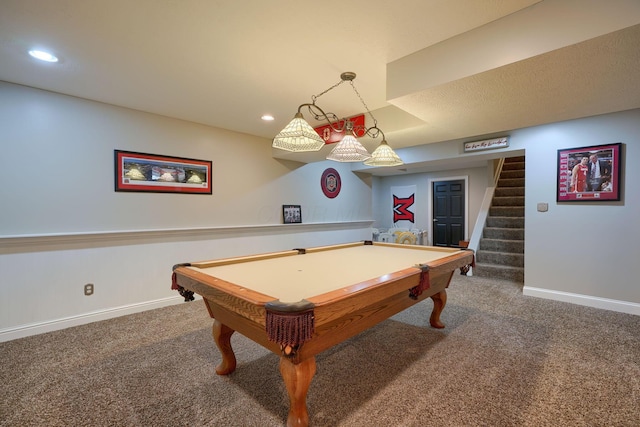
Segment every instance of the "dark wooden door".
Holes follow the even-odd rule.
[[[460,241],[464,240],[465,232],[464,224],[465,214],[465,186],[464,180],[453,180],[449,181],[439,181],[433,182],[433,246],[458,246]]]

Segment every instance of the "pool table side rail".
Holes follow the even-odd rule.
[[[357,246],[361,246],[364,242],[355,242],[351,243],[309,248],[299,248],[283,251],[242,256],[211,260],[192,262],[189,263],[190,266],[198,268],[206,268],[255,261],[284,257],[308,253],[320,252],[322,251],[339,249]]]
[[[190,265],[199,268],[206,268],[239,263],[254,261],[304,254],[308,254],[331,250],[335,250],[358,246],[367,245],[392,247],[405,248],[409,248],[417,250],[423,250],[449,252],[453,252],[461,250],[457,248],[439,247],[414,245],[410,246],[402,244],[382,242],[361,241],[348,243],[300,249],[296,248],[291,250],[242,256],[211,260],[207,260],[187,263]]]
[[[308,300],[318,306],[324,303],[331,304],[334,300],[344,298],[345,295],[356,294],[364,290],[370,291],[375,286],[398,280],[402,278],[416,274],[424,270],[431,271],[432,274],[439,269],[444,268],[448,270],[450,266],[455,269],[461,268],[474,263],[474,256],[471,250],[458,251],[450,255],[430,262],[427,264],[422,264],[410,267],[390,274],[365,281],[309,298]],[[391,293],[396,291],[392,287]]]
[[[309,254],[319,252],[330,250],[335,250],[342,249],[359,246],[368,245],[373,244],[369,241],[358,241],[360,242],[355,242],[340,244],[307,248],[304,249],[305,253]]]
[[[293,249],[291,250],[253,255],[212,260],[194,262],[188,263],[192,266],[198,268],[206,268],[232,264],[276,258],[296,255],[300,254],[299,249]]]
[[[254,291],[248,289],[187,267],[178,267],[174,272],[176,279],[178,285],[195,293],[210,301],[215,301],[222,306],[226,307],[231,311],[235,312],[253,321],[264,325],[266,313],[265,308],[266,303],[276,300],[276,298]],[[209,310],[212,318],[213,313]]]
[[[245,310],[238,310],[239,305],[229,304],[229,300],[225,300],[204,298],[205,304],[210,316],[228,327],[238,332],[276,354],[280,354],[281,348],[279,344],[270,340],[266,331],[266,310],[264,306],[255,307],[244,306]]]
[[[383,300],[399,293],[405,293],[408,299],[411,289],[420,285],[423,273],[427,282],[424,291],[430,288],[433,284],[434,279],[443,274],[449,278],[452,271],[466,266],[472,263],[474,257],[472,251],[458,251],[453,254],[432,262],[426,267],[420,268],[421,266],[410,267],[384,276],[375,278],[340,289],[316,296],[307,299],[315,305],[315,317],[316,325],[320,325],[325,322],[329,322],[339,317],[347,311],[362,308],[372,301]]]
[[[463,249],[457,248],[436,246],[410,245],[397,243],[370,241],[365,241],[364,244],[369,244],[373,246],[388,247],[393,247],[405,249],[410,249],[418,251],[423,251],[451,253],[455,253]]]
[[[424,272],[419,269],[407,269],[395,275],[393,280],[371,286],[362,290],[365,294],[360,295],[356,292],[331,304],[327,301],[317,304],[314,311],[316,319],[314,338],[303,345],[295,357],[302,359],[318,353],[358,334],[400,312],[431,297],[446,298],[446,294],[442,296],[448,286],[453,275],[458,268],[466,266],[473,261],[473,252],[462,252],[453,256],[453,264],[445,266],[441,263]],[[422,274],[428,275],[429,287],[423,290],[415,299],[411,298],[409,290],[419,284]]]

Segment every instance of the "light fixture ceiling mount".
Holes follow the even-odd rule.
[[[342,81],[351,81],[355,80],[356,76],[356,73],[347,71],[348,72],[342,72],[340,76]]]

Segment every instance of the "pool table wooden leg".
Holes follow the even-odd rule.
[[[440,320],[440,315],[446,304],[447,297],[446,290],[443,290],[438,293],[430,297],[433,301],[434,305],[430,319],[430,323],[432,327],[437,328],[444,328],[445,326]]]
[[[216,319],[214,319],[212,333],[216,344],[222,356],[222,361],[216,368],[216,373],[220,375],[226,375],[232,373],[236,368],[236,358],[230,343],[231,337],[235,331],[222,323]]]
[[[292,363],[290,359],[285,356],[281,356],[280,361],[280,369],[290,400],[290,407],[287,420],[287,427],[306,427],[309,423],[309,417],[306,402],[307,393],[312,379],[316,371],[316,364],[315,357],[309,357],[296,364]]]

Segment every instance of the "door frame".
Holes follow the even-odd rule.
[[[462,180],[464,181],[464,188],[465,192],[464,203],[465,207],[464,220],[465,233],[464,234],[464,239],[469,241],[469,194],[468,175],[458,175],[454,176],[445,176],[433,178],[428,178],[428,188],[427,192],[428,202],[427,212],[428,226],[428,245],[433,245],[433,183],[441,181]]]

